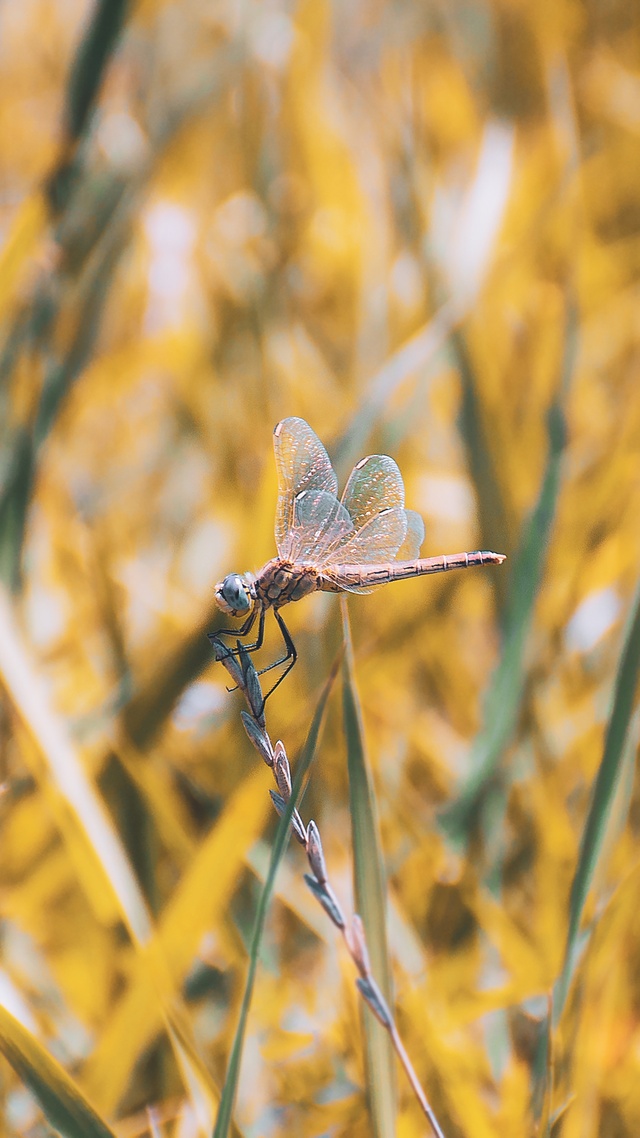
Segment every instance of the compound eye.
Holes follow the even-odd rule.
[[[249,597],[244,583],[241,577],[236,574],[231,574],[224,580],[222,593],[224,598],[232,609],[237,612],[247,611],[250,606]]]

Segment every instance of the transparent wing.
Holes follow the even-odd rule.
[[[275,536],[278,551],[281,557],[291,556],[286,550],[286,539],[294,524],[295,504],[296,498],[304,491],[320,491],[337,496],[337,479],[325,449],[308,424],[302,418],[290,417],[279,422],[274,431],[274,445],[279,491],[276,513]]]
[[[310,562],[316,566],[321,565],[332,550],[355,532],[349,515],[343,506],[331,492],[316,490],[304,490],[298,494],[294,501],[294,514],[293,521],[282,543],[281,556],[296,563]]]
[[[381,586],[377,585],[363,586],[353,584],[351,580],[345,578],[340,572],[338,567],[328,566],[323,571],[325,576],[329,578],[341,591],[362,595],[366,595],[371,593]]]
[[[423,543],[425,535],[425,529],[423,519],[416,511],[410,510],[405,510],[407,522],[407,529],[406,536],[396,555],[396,560],[416,560],[420,555],[420,549]]]
[[[397,506],[379,513],[358,530],[341,542],[337,547],[332,548],[322,562],[323,570],[335,575],[336,567],[344,565],[362,565],[365,575],[367,565],[390,561],[394,559],[406,536],[407,524],[406,512],[403,507]],[[363,591],[368,592],[369,588],[358,586],[351,586],[350,591],[359,592]]]
[[[368,567],[374,563],[388,561],[390,568],[394,560],[411,561],[418,559],[425,532],[423,519],[417,512],[396,507],[379,515],[333,552],[329,562],[323,566],[323,574],[328,577],[342,590],[362,594],[372,593],[383,581],[372,585],[354,584],[351,572],[347,578],[341,570],[342,565],[361,564],[363,583],[366,579]],[[402,512],[406,526],[406,535],[394,554],[395,544],[402,531]],[[363,556],[361,546],[361,534],[366,542],[367,548]],[[359,555],[360,561],[354,561]]]
[[[404,507],[404,487],[400,470],[393,459],[385,455],[371,455],[358,462],[350,475],[341,500],[352,519],[356,530],[360,529],[374,517],[387,508]]]

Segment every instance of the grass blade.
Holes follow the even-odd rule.
[[[342,600],[343,627],[346,650],[343,665],[343,710],[348,762],[356,908],[364,923],[373,974],[389,1006],[393,1006],[391,974],[386,934],[386,898],[385,879],[374,790],[366,753],[360,703],[354,679],[352,643],[346,602]],[[368,1093],[374,1134],[382,1138],[395,1132],[396,1098],[394,1053],[388,1033],[372,1014],[364,1014]]]
[[[524,664],[525,649],[544,568],[560,488],[561,466],[566,440],[564,406],[575,359],[577,319],[573,306],[568,306],[564,361],[558,393],[549,410],[547,421],[549,445],[546,469],[536,505],[524,529],[511,572],[511,595],[506,614],[504,644],[501,659],[493,675],[485,700],[484,725],[473,745],[470,761],[470,774],[454,801],[440,816],[441,825],[452,842],[460,848],[465,845],[474,821],[479,815],[486,833],[496,771],[503,752],[515,730],[520,711],[525,679]],[[490,830],[496,832],[500,825],[493,817]]]
[[[0,1049],[20,1078],[35,1096],[51,1126],[67,1138],[114,1138],[113,1132],[89,1104],[74,1081],[30,1033],[4,1007],[0,1006]]]
[[[634,762],[638,731],[629,731],[640,669],[640,584],[634,599],[615,685],[612,712],[608,723],[603,754],[594,785],[592,798],[581,842],[579,857],[570,897],[569,922],[563,969],[555,988],[553,1014],[554,1027],[558,1022],[564,1007],[571,979],[581,920],[586,902],[605,842],[617,791],[625,766]]]
[[[470,760],[471,772],[456,799],[440,816],[441,824],[451,840],[460,846],[464,845],[474,818],[483,807],[490,782],[504,750],[515,730],[524,686],[524,651],[540,582],[559,488],[560,464],[563,448],[562,414],[556,404],[549,423],[549,455],[544,480],[534,512],[525,528],[512,570],[514,585],[507,616],[503,654],[491,680],[485,701],[484,726],[474,742]]]
[[[87,774],[80,750],[75,745],[65,724],[52,708],[47,689],[25,647],[9,597],[0,589],[0,682],[42,759],[42,766],[34,764],[34,774],[47,793],[51,808],[55,810],[60,833],[67,842],[72,857],[75,848],[82,850],[82,858],[74,860],[91,904],[103,906],[102,912],[121,915],[135,941],[141,944],[148,942],[152,932],[148,909],[120,837],[91,778]],[[94,893],[98,885],[100,896]]]
[[[303,782],[316,754],[320,732],[322,727],[328,698],[336,678],[339,660],[338,656],[320,696],[306,741],[296,767],[291,797],[277,827],[268,872],[258,906],[252,935],[247,976],[239,1017],[224,1085],[213,1132],[213,1138],[224,1138],[228,1136],[237,1089],[244,1039],[257,968],[258,957],[268,909],[278,868],[289,839],[291,818],[299,800]]]
[[[459,328],[452,333],[451,341],[462,384],[462,399],[459,418],[461,434],[464,439],[469,469],[476,491],[480,524],[480,548],[500,550],[510,558],[513,553],[511,546],[511,526],[498,475],[478,394],[478,387],[470,354],[464,334]],[[492,575],[492,585],[500,602],[500,611],[504,612],[509,575],[503,572]]]
[[[66,98],[65,119],[69,138],[76,141],[86,127],[88,118],[96,102],[107,65],[114,52],[130,6],[129,0],[102,0],[95,7],[89,24],[75,56],[70,73]]]
[[[186,869],[159,917],[153,939],[145,950],[137,953],[131,963],[127,986],[104,1022],[93,1051],[83,1068],[83,1084],[104,1110],[113,1113],[126,1091],[130,1074],[161,1031],[165,1014],[175,1015],[177,989],[184,984],[206,932],[227,919],[231,899],[243,870],[246,851],[261,839],[270,808],[265,792],[270,781],[267,769],[260,765],[235,788]]]
[[[557,1027],[563,1012],[572,980],[590,932],[579,932],[587,898],[604,853],[619,790],[625,771],[633,768],[640,726],[638,716],[632,716],[640,669],[640,583],[632,607],[614,689],[613,705],[606,732],[603,755],[594,784],[591,802],[582,836],[577,866],[570,894],[569,919],[563,967],[555,986],[552,1011],[543,1024],[535,1061],[532,1097],[534,1113],[539,1116],[547,1095],[550,1037],[551,1029]]]

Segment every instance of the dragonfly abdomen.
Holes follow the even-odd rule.
[[[367,588],[413,577],[486,564],[499,564],[505,560],[505,556],[491,551],[475,551],[413,560],[361,565],[339,564],[333,565],[320,575],[317,587],[325,591],[338,591],[351,588]]]

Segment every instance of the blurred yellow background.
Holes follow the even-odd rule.
[[[534,1134],[531,1033],[563,964],[571,886],[603,743],[640,558],[640,195],[640,13],[632,4],[490,0],[420,3],[253,0],[108,2],[27,0],[0,6],[0,727],[2,742],[2,1002],[76,1078],[96,1108],[124,1137],[148,1129],[144,1107],[155,1105],[162,1134],[209,1134],[242,992],[250,931],[274,828],[266,775],[240,726],[240,695],[228,694],[205,635],[220,626],[213,585],[229,571],[255,571],[275,553],[273,427],[285,415],[305,417],[328,448],[342,482],[362,454],[391,453],[404,473],[407,503],[426,519],[425,556],[483,547],[508,554],[506,566],[415,580],[349,602],[356,674],[376,791],[388,886],[389,935],[400,1032],[448,1138]],[[351,963],[303,883],[304,858],[292,844],[277,880],[243,1057],[235,1123],[242,1135],[370,1135],[359,1013]],[[639,800],[632,773],[639,724],[633,719],[586,917],[590,934],[554,1045],[556,1075],[548,1106],[564,1138],[637,1136],[640,1126],[640,929],[637,918]],[[342,636],[337,598],[320,594],[286,610],[300,662],[268,705],[270,731],[296,756]],[[352,911],[350,823],[342,712],[337,688],[302,810],[319,823],[333,887]],[[3,1060],[4,1132],[37,1134],[38,1107]],[[398,1076],[398,1138],[427,1132],[414,1098]],[[259,667],[280,651],[270,618]]]

